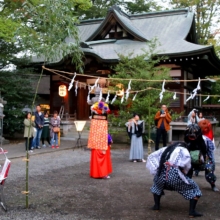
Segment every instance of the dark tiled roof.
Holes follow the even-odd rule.
[[[117,52],[128,56],[132,51],[135,55],[143,53],[143,49],[148,49],[147,40],[157,38],[160,45],[158,48],[158,54],[169,55],[167,56],[186,54],[198,53],[204,50],[211,48],[212,46],[197,45],[199,44],[189,42],[185,40],[190,31],[191,28],[194,21],[194,14],[187,9],[179,9],[167,11],[146,13],[147,14],[132,15],[130,16],[116,8],[109,11],[107,17],[103,21],[99,20],[95,23],[95,20],[91,20],[91,25],[89,25],[90,21],[88,21],[83,25],[79,25],[79,32],[81,37],[81,41],[88,41],[93,39],[100,32],[107,21],[108,17],[112,14],[118,22],[123,22],[124,26],[132,32],[141,37],[146,42],[141,41],[123,40],[117,40],[116,42],[110,43],[106,41],[98,44],[90,45],[91,48],[82,48],[85,53],[93,54],[106,61],[111,60],[117,60],[118,58]]]
[[[148,45],[147,41],[156,37],[160,45],[158,48],[158,54],[161,54],[169,56],[181,56],[193,54],[198,54],[211,48],[213,54],[213,46],[209,46],[199,45],[194,42],[188,42],[186,39],[194,23],[194,13],[186,9],[179,9],[166,11],[145,13],[145,14],[128,15],[117,8],[113,7],[109,11],[105,19],[93,19],[81,22],[78,26],[79,30],[79,34],[82,44],[82,50],[87,54],[93,55],[106,62],[113,62],[118,61],[118,53],[129,55],[132,51],[134,55],[142,54],[144,49],[148,50]],[[110,16],[114,16],[115,20],[121,24],[123,22],[123,28],[139,38],[139,41],[129,40],[129,39],[109,41],[110,40],[93,41],[94,37],[101,31]],[[74,43],[73,39],[67,38],[66,43]],[[57,62],[63,59],[61,57]]]

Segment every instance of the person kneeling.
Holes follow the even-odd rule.
[[[189,217],[193,218],[194,217],[200,217],[203,215],[196,212],[195,209],[198,200],[202,194],[197,184],[193,180],[186,176],[186,175],[191,167],[191,159],[186,143],[182,142],[178,142],[167,147],[164,147],[157,151],[149,155],[146,166],[150,171],[150,173],[154,175],[154,182],[151,188],[151,192],[153,193],[155,205],[151,208],[154,210],[160,210],[160,200],[162,195],[164,195],[163,190],[167,190],[176,191],[182,195],[186,199],[190,201],[189,213]]]

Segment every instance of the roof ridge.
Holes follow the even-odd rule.
[[[112,11],[116,11],[122,15],[132,20],[135,18],[140,17],[149,17],[157,15],[159,16],[166,15],[180,14],[189,13],[194,13],[190,11],[189,8],[182,8],[167,10],[155,11],[143,13],[135,14],[128,14],[121,9],[118,5],[113,5],[113,6],[109,8],[107,13],[105,17],[101,18],[94,18],[83,20],[81,20],[78,26],[81,24],[89,23],[89,24],[97,22],[97,23],[104,20],[109,12]]]
[[[177,14],[185,14],[190,12],[192,13],[194,13],[190,11],[189,8],[180,8],[178,9],[165,10],[161,11],[154,11],[145,13],[135,14],[131,14],[130,16],[131,20],[132,18],[141,17],[145,17],[154,16],[158,14],[158,16],[170,15]]]

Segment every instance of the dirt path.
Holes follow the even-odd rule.
[[[100,179],[93,179],[89,177],[89,166],[90,152],[81,150],[68,150],[45,154],[32,156],[30,168],[30,209],[24,209],[25,201],[25,196],[21,194],[25,186],[25,163],[20,159],[16,159],[12,160],[12,167],[10,171],[10,175],[5,188],[6,199],[9,211],[6,213],[0,210],[0,219],[32,220],[67,220],[80,219],[84,220],[95,219],[112,219],[117,220],[121,219],[130,220],[138,219],[139,220],[152,219],[177,220],[188,219],[188,202],[180,195],[175,192],[165,191],[166,195],[162,200],[161,212],[156,212],[149,209],[153,203],[153,199],[150,190],[153,178],[145,168],[145,163],[132,163],[127,160],[128,156],[128,149],[124,150],[116,150],[112,151],[113,167],[114,171],[110,179],[106,180]],[[204,213],[204,217],[198,219],[208,219],[212,220],[216,219],[220,219],[220,193],[216,193],[212,192],[204,177],[204,173],[200,173],[198,177],[194,178],[201,188],[203,195],[198,204],[198,211]],[[220,177],[220,164],[216,165],[216,175]],[[217,181],[217,185],[220,186]]]

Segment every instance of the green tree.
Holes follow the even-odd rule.
[[[30,105],[30,97],[33,101],[34,93],[32,89],[33,85],[32,70],[27,70],[28,75],[24,75],[26,71],[23,68],[32,60],[27,60],[25,56],[18,56],[19,52],[27,52],[26,55],[40,56],[44,58],[45,62],[54,60],[67,55],[72,54],[73,60],[79,69],[82,65],[82,54],[79,48],[79,42],[77,29],[76,25],[78,21],[75,8],[87,9],[91,3],[87,0],[70,0],[64,1],[52,0],[34,0],[30,1],[22,0],[13,1],[9,0],[0,1],[0,26],[1,30],[0,35],[0,69],[4,69],[7,65],[12,64],[16,65],[16,71],[0,71],[0,89],[1,93],[9,103],[5,107],[6,116],[4,122],[5,132],[12,134],[17,131],[23,131],[21,120],[22,114],[21,110],[26,104]],[[66,44],[65,39],[67,37],[71,37],[76,42],[73,44]]]
[[[28,55],[34,55],[43,58],[44,63],[58,60],[68,55],[72,56],[72,60],[78,70],[82,71],[82,53],[80,49],[78,31],[76,25],[78,22],[78,18],[77,9],[87,9],[91,6],[91,2],[87,0],[12,0],[16,3],[15,7],[9,0],[3,0],[0,5],[1,11],[6,17],[10,17],[14,19],[16,23],[20,24],[15,33],[12,41],[18,47],[24,48],[24,52]],[[27,150],[26,155],[26,208],[29,208],[29,194],[28,196],[29,188],[29,154]],[[33,108],[36,98],[39,84],[44,70],[42,69],[33,98],[32,107]],[[71,38],[74,43],[70,44],[66,44],[66,38]],[[22,97],[15,93],[13,86],[11,89],[12,94],[18,98]],[[13,104],[13,109],[18,109],[14,106]],[[21,86],[24,84],[16,83]],[[13,102],[14,98],[10,101]]]
[[[156,2],[152,0],[135,0],[131,1],[117,0],[92,0],[92,4],[93,3],[91,8],[85,11],[79,10],[78,11],[80,14],[80,18],[83,19],[103,18],[105,17],[107,13],[109,8],[114,5],[118,5],[119,6],[128,13],[131,14],[143,13],[160,9],[160,8]]]
[[[124,6],[128,13],[133,14],[144,13],[152,11],[159,10],[161,8],[156,1],[152,0],[136,0],[132,1],[126,1],[124,2]]]
[[[0,74],[0,91],[1,95],[7,102],[7,103],[4,107],[4,115],[5,113],[4,122],[4,133],[8,135],[12,135],[16,132],[20,132],[23,131],[23,125],[24,115],[22,111],[22,108],[23,110],[25,104],[30,106],[32,102],[33,96],[33,84],[35,83],[34,78],[30,79],[29,69],[27,72],[23,69],[21,74],[21,72],[17,70],[13,71],[1,71]]]
[[[92,5],[89,9],[85,11],[85,10],[78,9],[79,14],[81,19],[87,20],[86,19],[100,18],[104,18],[106,16],[108,9],[112,6],[116,4],[121,5],[122,3],[122,1],[120,0],[92,0]]]
[[[120,59],[120,63],[116,65],[115,70],[116,74],[110,76],[113,78],[117,78],[117,80],[113,80],[113,85],[122,84],[125,90],[127,89],[130,80],[122,80],[125,79],[131,79],[131,93],[128,99],[121,104],[121,97],[113,104],[118,106],[120,110],[118,119],[109,117],[113,121],[113,126],[118,126],[120,125],[124,127],[124,123],[130,118],[133,112],[140,114],[145,121],[148,129],[148,139],[152,138],[151,137],[151,129],[154,124],[154,116],[162,104],[165,103],[168,105],[172,101],[171,97],[173,94],[168,92],[164,92],[162,102],[160,104],[159,95],[161,91],[162,85],[163,80],[170,80],[169,68],[162,66],[158,65],[164,57],[157,57],[157,45],[156,41],[148,42],[149,49],[141,55],[128,54],[130,56],[119,55]],[[136,92],[134,91],[139,91],[134,101],[132,100]],[[144,81],[149,79],[154,80],[160,80],[158,81]]]
[[[213,37],[212,36],[212,32],[216,32],[216,25],[219,21],[220,9],[220,0],[168,0],[174,8],[184,8],[188,7],[195,12],[196,26],[198,41],[201,44],[208,44],[208,40]]]

